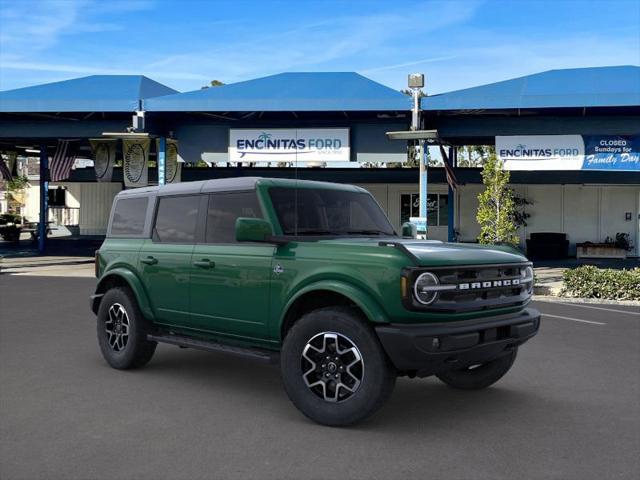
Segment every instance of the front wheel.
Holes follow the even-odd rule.
[[[477,390],[486,388],[493,384],[503,377],[511,368],[517,355],[517,348],[514,348],[511,352],[495,359],[482,364],[474,365],[465,368],[436,374],[437,377],[446,384],[453,388],[467,390]]]
[[[313,311],[305,315],[293,326],[284,339],[281,354],[281,371],[285,389],[293,404],[307,417],[321,424],[332,426],[344,426],[360,422],[377,411],[389,397],[395,385],[396,374],[372,329],[353,309],[341,307],[330,307]]]

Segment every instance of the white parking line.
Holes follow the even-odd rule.
[[[640,316],[640,312],[629,311],[616,309],[607,308],[581,304],[573,303],[567,303],[559,302],[560,304],[568,306],[575,306],[585,308],[589,308],[593,309],[606,311]],[[552,302],[547,302],[550,303]]]
[[[606,325],[606,323],[599,322],[568,317],[555,315],[544,313],[542,311],[542,316],[545,317],[549,317],[567,320],[578,322],[591,324],[598,325]]]

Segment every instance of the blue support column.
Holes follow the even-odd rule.
[[[40,206],[38,232],[38,250],[41,255],[45,254],[46,249],[48,218],[48,185],[49,171],[48,158],[45,144],[40,145],[40,166],[39,171],[40,181]]]
[[[454,196],[454,192],[450,185],[448,187],[448,209],[447,213],[448,217],[448,241],[453,243],[455,235],[455,227],[454,223],[455,213],[454,203],[455,199]],[[456,147],[451,147],[449,155],[449,159],[451,163],[451,167],[454,168],[457,164],[457,152]]]
[[[158,142],[157,161],[158,181],[158,185],[165,185],[166,181],[166,137],[160,137]]]
[[[420,141],[420,168],[419,191],[419,198],[420,202],[419,213],[420,217],[427,218],[427,206],[428,174],[427,176],[428,156],[427,145],[424,141]],[[425,219],[425,238],[428,230],[427,223]]]

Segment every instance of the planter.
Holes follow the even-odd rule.
[[[622,259],[626,259],[627,252],[625,249],[619,248],[611,244],[576,244],[576,256],[578,259],[583,258],[599,258]]]

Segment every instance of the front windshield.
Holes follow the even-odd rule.
[[[297,188],[276,187],[269,189],[270,197],[284,235],[355,235],[375,236],[382,235],[395,235],[393,228],[376,202],[368,193],[349,191],[314,188]]]

